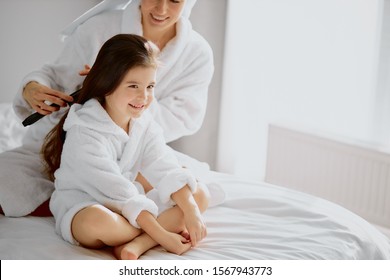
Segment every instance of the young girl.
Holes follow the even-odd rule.
[[[101,248],[105,246],[113,246],[116,257],[122,259],[136,259],[147,250],[159,244],[170,252],[181,254],[196,244],[206,236],[206,227],[200,214],[208,207],[209,194],[207,188],[198,184],[190,172],[179,165],[177,160],[165,143],[161,128],[156,124],[147,110],[153,99],[153,92],[155,85],[158,49],[152,43],[137,35],[120,34],[113,37],[104,43],[97,56],[96,61],[85,79],[76,104],[72,105],[68,112],[46,137],[42,152],[49,176],[55,180],[55,189],[50,202],[50,208],[56,220],[56,231],[68,242],[91,248]],[[143,175],[153,188],[139,184],[135,180],[139,173]]]
[[[45,206],[54,189],[54,183],[42,172],[43,168],[39,153],[45,136],[59,121],[64,111],[57,111],[58,107],[49,106],[50,102],[64,108],[73,100],[68,94],[81,87],[85,78],[76,74],[87,64],[92,65],[102,44],[115,34],[137,34],[155,43],[161,50],[159,60],[163,66],[159,68],[156,80],[158,85],[154,92],[155,98],[148,110],[163,129],[165,140],[168,143],[187,135],[191,135],[200,129],[206,112],[208,91],[214,68],[212,49],[203,37],[193,29],[189,17],[196,0],[104,0],[75,21],[66,32],[67,37],[60,53],[56,59],[31,72],[24,77],[14,100],[14,108],[21,121],[35,111],[48,116],[31,126],[27,131],[21,146],[0,154],[0,204],[6,216],[13,217],[26,216],[36,209],[45,211]],[[198,170],[203,164],[187,157],[190,162],[177,153],[179,161],[182,165]]]

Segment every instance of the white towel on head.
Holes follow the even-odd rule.
[[[110,10],[122,10],[126,9],[129,4],[131,4],[135,6],[139,5],[141,0],[103,0],[103,1],[90,9],[76,19],[70,24],[61,32],[61,37],[63,41],[67,36],[73,33],[76,28],[90,18],[102,12]],[[184,9],[183,8],[182,17],[189,18],[192,9],[196,2],[196,0],[187,0]]]
[[[63,40],[74,32],[79,25],[83,23],[90,18],[102,12],[110,10],[121,10],[126,9],[126,7],[133,1],[131,0],[103,0],[103,1],[90,9],[76,19],[63,30],[60,35],[61,35],[61,39]],[[135,0],[138,1],[139,3],[139,0]]]
[[[193,7],[195,4],[197,0],[186,0],[185,6],[183,11],[182,16],[186,18],[189,18]]]

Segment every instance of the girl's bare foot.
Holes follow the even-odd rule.
[[[142,253],[145,253],[142,249],[143,245],[138,243],[136,239],[132,241],[123,245],[115,247],[114,249],[114,253],[117,258],[117,259],[124,260],[137,260]]]
[[[124,260],[136,260],[144,253],[158,244],[145,233],[144,233],[139,236],[135,238],[131,241],[125,244],[118,246],[117,245],[114,249],[114,254],[117,259]]]
[[[130,244],[123,244],[125,245],[118,246],[114,248],[114,253],[115,257],[119,260],[137,260],[139,256],[136,253],[132,252],[131,248],[130,247],[132,246],[126,246]]]

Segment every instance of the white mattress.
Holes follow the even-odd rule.
[[[206,211],[205,218],[208,229],[208,236],[195,248],[180,256],[165,252],[161,247],[157,247],[144,254],[140,259],[199,259],[203,260],[218,259],[265,259],[269,260],[312,259],[326,259],[330,260],[351,259],[390,259],[390,240],[363,219],[343,208],[325,200],[284,188],[258,182],[247,182],[228,175],[216,173],[215,175],[227,193],[227,199],[224,204]],[[54,231],[54,220],[50,217],[39,217],[7,218],[0,215],[0,259],[114,259],[109,250],[91,250],[71,245],[62,240]]]
[[[213,176],[226,191],[227,199],[222,205],[207,210],[204,215],[208,230],[208,236],[195,248],[179,256],[164,251],[160,246],[145,253],[140,259],[190,259],[194,260],[229,259],[303,260],[320,259],[336,260],[347,259],[390,259],[390,240],[369,223],[347,210],[335,204],[319,198],[292,190],[260,182],[251,182],[232,176],[215,172]],[[37,217],[9,218],[0,215],[0,260],[13,259],[114,259],[110,250],[91,250],[71,245],[61,239],[54,231],[54,220],[50,217]],[[19,135],[3,135],[0,135],[1,147],[9,148],[20,143]],[[1,127],[11,122],[4,120],[4,105],[0,110],[0,131],[6,131]],[[8,131],[23,133],[17,125]]]

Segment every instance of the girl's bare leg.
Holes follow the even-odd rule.
[[[144,253],[148,250],[158,245],[147,233],[143,233],[129,242],[120,246],[116,247],[114,250],[115,256],[119,259],[137,259]],[[184,230],[183,215],[182,211],[178,207],[174,207],[167,210],[160,215],[157,220],[163,228],[171,232],[179,233]]]
[[[144,253],[159,244],[148,235],[149,234],[143,233],[126,244],[116,247],[114,251],[115,255],[118,259],[137,259]],[[178,207],[173,207],[161,213],[157,219],[161,226],[168,231],[176,233],[181,233],[185,231],[184,220],[184,216],[182,210]],[[199,208],[202,213],[207,209],[208,203],[208,199],[206,195],[202,189],[198,188],[198,189],[194,194],[194,198],[197,203]]]
[[[72,221],[72,233],[74,238],[83,246],[96,249],[106,246],[118,246],[127,243],[136,237],[141,234],[141,230],[134,227],[122,216],[101,205],[92,205],[81,210],[75,215]]]

